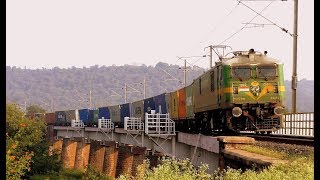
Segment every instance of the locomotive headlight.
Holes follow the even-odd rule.
[[[239,107],[234,107],[232,110],[232,114],[234,117],[238,117],[241,116],[242,112],[242,109]]]
[[[278,93],[278,85],[274,85],[274,93]]]
[[[238,87],[237,86],[233,86],[233,94],[238,94]]]
[[[282,115],[284,112],[284,108],[281,106],[276,106],[274,109],[274,114],[278,115]]]

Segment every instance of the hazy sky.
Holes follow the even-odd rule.
[[[293,0],[283,1],[241,1],[249,7],[235,0],[157,0],[94,0],[90,1],[86,0],[6,0],[6,64],[10,66],[25,67],[33,69],[42,67],[49,68],[57,66],[61,68],[90,66],[97,65],[122,65],[126,64],[135,65],[145,64],[154,66],[159,61],[183,66],[183,62],[176,57],[187,57],[188,62],[205,68],[209,67],[209,58],[189,57],[193,56],[200,56],[208,53],[208,49],[203,49],[209,45],[215,45],[222,44],[231,46],[233,50],[248,50],[252,48],[258,51],[268,51],[268,55],[280,60],[285,65],[285,79],[291,79],[292,71],[293,39],[290,35],[293,31]],[[299,1],[298,36],[298,81],[303,78],[314,79],[314,1],[310,0]],[[265,24],[264,26],[253,27],[253,23],[244,27],[246,22]],[[259,16],[248,7],[262,14],[265,18]],[[289,33],[283,32],[281,28],[287,29]],[[269,25],[274,23],[278,26]]]

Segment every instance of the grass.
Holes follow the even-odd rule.
[[[308,159],[313,162],[314,158],[314,149],[313,147],[298,145],[293,145],[281,143],[275,143],[265,142],[259,141],[261,142],[258,142],[254,145],[246,145],[241,147],[241,149],[250,152],[263,155],[280,159],[284,159],[286,160],[293,161],[302,157],[306,157]]]
[[[270,157],[273,157],[279,159],[285,159],[288,155],[286,153],[277,151],[276,150],[268,149],[263,147],[251,145],[244,145],[246,146],[242,146],[241,149],[246,151],[262,155]]]

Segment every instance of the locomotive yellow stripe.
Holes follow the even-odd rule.
[[[223,89],[224,93],[233,93],[233,91],[232,87],[227,87],[229,88],[225,88]]]
[[[245,93],[248,95],[253,99],[258,99],[262,97],[266,92],[267,94],[267,91],[268,89],[270,93],[272,91],[273,93],[273,87],[272,85],[270,86],[265,86],[263,90],[261,92],[258,98],[254,97],[250,92]],[[227,87],[229,88],[218,89],[217,91],[221,93],[233,93],[233,91],[232,87]],[[285,86],[279,86],[278,89],[279,92],[284,92],[285,90]],[[217,93],[216,90],[215,93]]]
[[[273,86],[265,86],[262,90],[257,99],[257,100],[261,98],[263,96],[269,91],[273,91]]]
[[[279,86],[278,89],[279,92],[284,92],[285,90],[285,86]]]

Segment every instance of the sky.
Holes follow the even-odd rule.
[[[278,60],[284,64],[285,80],[291,80],[293,60],[293,38],[289,33],[293,34],[294,4],[293,0],[284,1],[278,0],[247,0],[240,3],[236,0],[202,0],[198,1],[184,0],[134,0],[96,0],[92,1],[82,0],[6,0],[6,65],[24,68],[35,69],[58,67],[62,68],[79,67],[122,65],[149,65],[154,66],[158,61],[183,66],[184,62],[179,57],[185,57],[189,65],[195,65],[205,68],[209,68],[209,57],[200,57],[209,53],[208,45],[227,45],[231,47],[233,51],[254,49],[261,52],[268,51],[268,55]],[[310,0],[299,1],[298,20],[298,36],[297,69],[298,80],[305,79],[314,80],[314,1]],[[213,60],[217,61],[217,57],[214,53]],[[288,33],[281,30],[283,27]],[[226,48],[226,53],[231,50]]]

